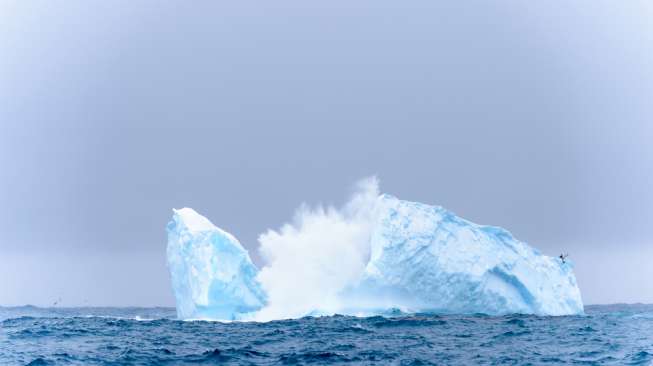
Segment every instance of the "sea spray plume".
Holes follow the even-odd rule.
[[[369,241],[379,195],[378,181],[376,177],[370,177],[357,183],[355,192],[347,203],[340,209],[332,207],[319,207],[312,209],[303,204],[296,213],[293,222],[283,225],[278,231],[270,230],[259,237],[261,255],[266,263],[257,277],[268,296],[268,304],[255,317],[260,320],[300,317],[310,313],[333,314],[348,306],[340,295],[344,290],[358,283],[368,262],[370,251]]]

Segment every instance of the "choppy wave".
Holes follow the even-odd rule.
[[[338,315],[266,322],[239,322],[177,321],[173,308],[112,308],[44,309],[32,307],[0,308],[0,364],[18,365],[175,364],[339,364],[344,363],[418,365],[445,364],[562,364],[569,363],[650,365],[653,361],[653,306],[648,305],[587,306],[585,316],[547,317],[520,315],[493,317],[480,314],[471,316],[390,313],[397,316],[376,316],[364,318]]]

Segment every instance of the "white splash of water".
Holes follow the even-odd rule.
[[[259,237],[261,255],[266,263],[259,273],[258,278],[268,296],[268,305],[255,315],[257,320],[265,320],[300,317],[316,310],[322,313],[335,313],[347,305],[341,295],[346,288],[359,282],[370,256],[369,238],[377,210],[379,191],[378,178],[372,177],[360,181],[354,194],[345,206],[339,209],[332,207],[318,207],[313,209],[303,204],[296,212],[293,222],[284,225],[277,231],[271,229]]]

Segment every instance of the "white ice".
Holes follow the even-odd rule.
[[[178,317],[182,319],[208,319],[235,320],[245,314],[259,310],[265,304],[265,295],[256,279],[258,271],[252,262],[248,253],[232,235],[216,227],[207,219],[189,208],[174,210],[173,219],[167,226],[168,237],[167,254],[168,267],[170,271],[173,290],[176,298],[176,306]]]
[[[507,231],[498,227],[477,225],[459,217],[441,207],[400,200],[388,195],[379,195],[377,181],[373,178],[360,182],[358,191],[344,208],[300,208],[293,222],[276,231],[270,230],[259,237],[261,256],[266,262],[259,272],[247,252],[232,235],[216,227],[207,219],[188,208],[174,211],[173,219],[168,225],[168,261],[179,317],[227,320],[268,320],[327,314],[373,315],[395,309],[410,312],[509,314],[568,315],[583,313],[583,304],[570,261],[543,255],[535,249],[517,240]]]

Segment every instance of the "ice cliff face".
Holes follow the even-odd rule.
[[[583,314],[581,295],[570,262],[542,255],[539,251],[516,239],[507,231],[497,227],[477,225],[459,217],[441,207],[403,201],[388,195],[380,195],[369,208],[369,221],[363,225],[368,234],[355,236],[363,240],[357,247],[369,248],[367,265],[358,266],[359,274],[348,274],[353,283],[329,287],[329,305],[321,308],[319,299],[307,303],[318,305],[302,314],[290,313],[286,316],[275,307],[275,318],[293,317],[311,314],[337,313],[358,315],[380,313],[392,308],[408,311],[431,311],[443,313],[481,313],[492,315],[515,313],[546,315]],[[179,318],[258,319],[257,314],[269,314],[268,298],[259,281],[260,274],[243,248],[234,237],[212,225],[208,220],[190,209],[175,210],[173,219],[168,225],[168,262],[177,303],[177,310]],[[322,272],[318,270],[309,272],[317,288],[334,279],[342,280],[331,266]],[[265,281],[267,290],[274,291],[275,282]],[[291,278],[296,272],[288,267],[288,275],[281,278]],[[278,286],[292,287],[286,279]],[[334,289],[341,288],[336,298],[332,297]],[[350,254],[337,252],[343,259]],[[283,245],[283,237],[274,240]],[[290,262],[301,263],[302,257]]]
[[[252,262],[247,252],[232,235],[216,227],[207,219],[189,208],[174,210],[173,218],[167,226],[168,237],[167,254],[168,267],[170,271],[173,290],[176,298],[176,306],[178,317],[184,319],[214,319],[233,320],[243,315],[260,309],[265,303],[265,296],[256,279],[258,271]]]
[[[507,231],[498,227],[477,225],[459,217],[441,207],[404,201],[385,195],[380,198],[380,215],[371,235],[371,257],[365,271],[364,279],[359,288],[371,296],[387,303],[389,298],[396,306],[412,309],[450,313],[482,313],[494,315],[514,313],[549,315],[579,314],[583,312],[583,305],[570,262],[563,263],[560,259],[542,255],[539,251],[516,239]]]

